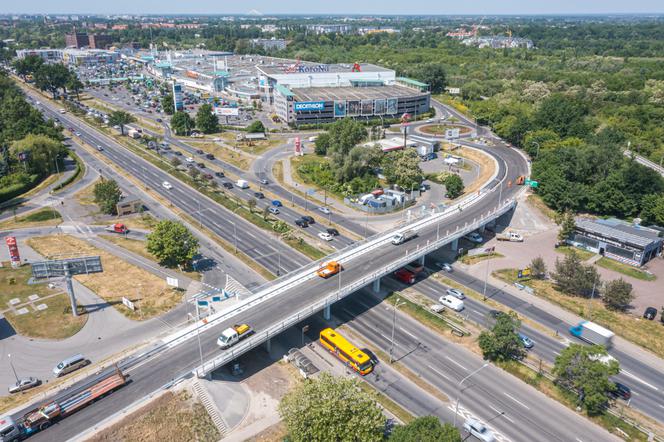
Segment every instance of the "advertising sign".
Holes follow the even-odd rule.
[[[284,68],[284,73],[323,73],[331,71],[329,65],[323,64],[310,66],[304,65],[297,63]]]
[[[494,252],[495,251],[495,247],[479,247],[481,248],[476,248],[468,250],[467,255],[470,256],[475,256],[479,255],[490,254]]]
[[[300,137],[296,137],[294,141],[294,151],[296,155],[300,155],[302,154],[301,145],[301,139]]]
[[[11,263],[13,267],[20,266],[20,257],[16,238],[12,236],[5,237],[5,239],[9,252]]]
[[[218,108],[214,108],[214,113],[218,115],[225,116],[238,116],[239,114],[239,108],[235,107],[229,108],[216,107]]]
[[[135,306],[133,302],[127,298],[126,297],[122,297],[122,303],[128,308],[133,311],[135,310]]]
[[[342,117],[346,116],[346,102],[344,101],[335,101],[334,104],[334,117]]]
[[[326,102],[320,101],[318,102],[298,102],[294,103],[294,111],[322,111]]]
[[[519,269],[518,272],[518,278],[522,278],[527,277],[531,275],[531,269],[529,268],[525,268],[523,269]]]
[[[167,285],[177,288],[179,287],[179,280],[176,278],[170,277],[166,277]]]
[[[386,114],[390,115],[394,115],[397,114],[398,104],[398,99],[394,98],[392,99],[387,99],[386,102]]]
[[[446,129],[445,136],[446,139],[454,139],[459,138],[460,133],[460,129],[456,128],[452,128],[454,129]]]
[[[359,101],[353,100],[355,101],[347,101],[347,115],[350,116],[355,116],[360,115],[361,106]]]
[[[361,105],[361,115],[366,116],[373,115],[373,100],[362,100]]]
[[[176,111],[183,110],[184,106],[183,101],[183,89],[182,85],[174,81],[173,86],[173,93],[174,107]]]
[[[377,115],[381,115],[385,114],[386,106],[386,100],[384,99],[377,99],[375,100],[374,101],[374,114]]]

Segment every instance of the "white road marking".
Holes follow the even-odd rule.
[[[445,357],[451,362],[458,366],[464,370],[467,371],[467,368],[457,362],[448,356]]]
[[[449,381],[450,379],[449,377],[440,371],[430,365],[427,365],[428,368],[440,376]]]
[[[501,411],[494,407],[490,405],[489,406],[489,407],[501,415],[501,417],[502,417],[508,420],[509,422],[513,423],[515,422],[504,413],[506,412]]]
[[[515,402],[527,409],[530,410],[530,408],[526,405],[509,394],[505,392],[503,394],[514,401]]]
[[[418,340],[417,339],[417,337],[411,333],[404,329],[400,327],[399,330],[408,335],[414,339]]]
[[[659,391],[659,389],[655,386],[651,384],[650,384],[634,375],[631,373],[625,370],[621,370],[621,372],[639,382],[655,390],[655,391]]]
[[[578,442],[584,442],[582,440],[577,437],[576,440]]]

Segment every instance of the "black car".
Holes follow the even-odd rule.
[[[161,123],[162,121],[162,119],[160,118],[158,118],[157,117],[156,122]]]
[[[216,173],[215,171],[215,176],[218,177],[223,178],[225,176],[223,172],[219,171],[217,171]]]
[[[214,160],[215,157],[214,156],[212,153],[208,153],[207,155],[206,153],[206,158],[210,160]]]
[[[254,195],[256,198],[261,199],[265,198],[264,194],[261,192],[255,192]]]
[[[182,152],[178,151],[173,151],[173,153],[177,156],[181,156],[183,155]]]
[[[653,307],[647,307],[644,312],[643,317],[649,320],[653,320],[656,316],[657,314],[657,309]]]
[[[306,222],[306,223],[310,224],[314,224],[315,222],[314,218],[310,216],[306,215],[304,216],[303,216],[300,218]]]
[[[201,155],[204,154],[204,151],[200,149],[198,149],[197,148],[196,153]]]
[[[631,398],[631,389],[627,386],[618,382],[614,382],[616,389],[611,393],[615,396],[627,401]]]
[[[205,168],[207,166],[204,163],[200,162],[196,164],[199,166],[197,167],[201,168]]]
[[[229,182],[224,182],[223,185],[226,189],[231,189],[233,188],[233,184]]]
[[[497,319],[502,316],[507,314],[503,312],[498,310],[490,310],[488,313],[489,316],[495,319]]]
[[[295,220],[295,224],[300,227],[305,228],[309,226],[309,224],[305,219],[301,218]]]
[[[327,228],[326,230],[328,234],[335,236],[337,236],[339,235],[339,231],[337,229],[333,228]]]

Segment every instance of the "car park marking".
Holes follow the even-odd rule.
[[[623,369],[624,370],[620,370],[621,372],[622,373],[645,385],[655,390],[655,391],[659,391],[659,389],[655,386],[641,379],[629,372]]]
[[[529,410],[531,409],[526,405],[509,394],[505,392],[503,392],[504,395],[511,399],[518,404]]]
[[[463,370],[467,371],[467,368],[462,365],[454,360],[448,356],[445,357],[451,362],[463,369]]]

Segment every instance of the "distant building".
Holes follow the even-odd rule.
[[[603,256],[634,266],[641,266],[662,253],[663,240],[659,235],[659,231],[613,218],[609,219],[593,219],[577,217],[575,221],[576,225],[575,233],[566,241],[575,246],[586,249]]]
[[[110,35],[100,34],[88,34],[89,46],[92,49],[106,49],[111,46],[113,40]]]
[[[95,49],[66,49],[62,51],[62,61],[66,64],[81,66],[90,66],[116,63],[119,59],[119,53],[117,52]]]
[[[118,216],[122,216],[140,212],[143,208],[143,204],[142,200],[136,197],[130,195],[123,198],[121,201],[116,204],[116,208]]]
[[[17,58],[22,59],[28,56],[37,56],[41,58],[45,62],[62,62],[62,50],[58,49],[21,49],[16,51]]]
[[[89,41],[88,34],[84,33],[72,32],[74,33],[65,34],[65,43],[66,47],[81,48],[89,45]]]
[[[316,33],[317,34],[346,34],[350,33],[353,29],[351,25],[343,24],[318,24],[314,25],[307,25],[307,29]]]
[[[252,46],[259,46],[266,50],[282,50],[286,48],[288,44],[288,41],[283,39],[274,39],[276,38],[268,39],[263,39],[257,38],[251,40]]]

